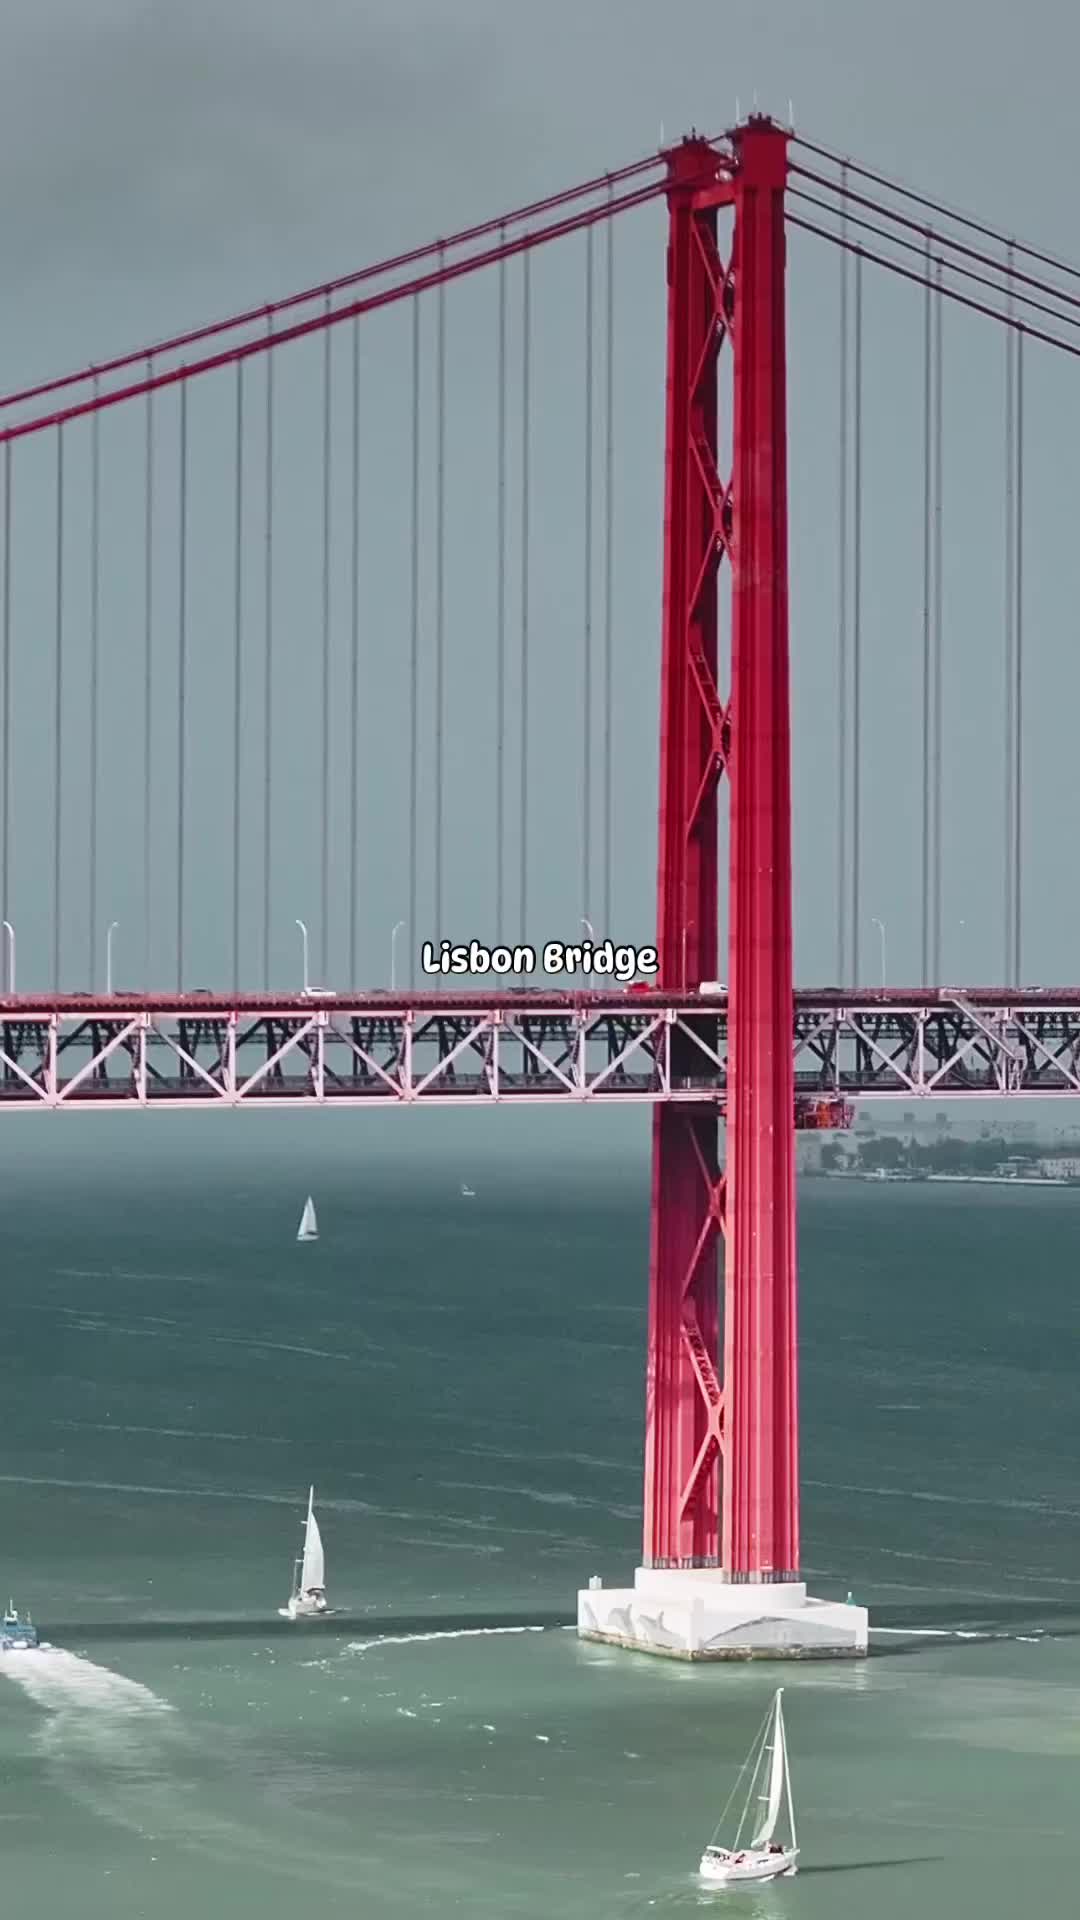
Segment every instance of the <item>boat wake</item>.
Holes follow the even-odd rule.
[[[91,1813],[140,1837],[153,1850],[160,1845],[180,1846],[226,1866],[254,1867],[345,1892],[355,1885],[355,1868],[348,1858],[297,1847],[265,1831],[265,1826],[223,1812],[215,1797],[215,1781],[229,1757],[214,1756],[171,1705],[147,1687],[64,1649],[42,1648],[33,1651],[0,1653],[0,1676],[15,1682],[44,1714],[31,1739],[46,1765],[52,1786]]]
[[[393,1634],[378,1634],[366,1639],[348,1642],[345,1651],[352,1653],[360,1653],[378,1647],[477,1637],[515,1635],[551,1631],[545,1624],[508,1624],[498,1625],[449,1628]],[[566,1630],[561,1623],[557,1630]]]
[[[93,1811],[141,1834],[153,1835],[169,1794],[165,1781],[169,1758],[179,1739],[173,1708],[148,1688],[63,1648],[41,1647],[33,1650],[0,1652],[0,1676],[13,1682],[45,1713],[33,1742],[45,1759],[55,1784]]]
[[[43,1646],[32,1650],[0,1652],[0,1675],[14,1681],[38,1704],[53,1714],[106,1714],[125,1717],[172,1714],[173,1708],[148,1688],[65,1649]]]
[[[996,1628],[969,1629],[918,1627],[876,1627],[870,1624],[870,1642],[880,1639],[896,1642],[910,1642],[928,1640],[952,1642],[980,1642],[1003,1641],[1037,1645],[1048,1636],[1043,1630],[1026,1633]]]

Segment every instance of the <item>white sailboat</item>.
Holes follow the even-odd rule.
[[[797,1873],[798,1850],[782,1706],[782,1689],[777,1690],[771,1707],[733,1789],[710,1844],[706,1847],[699,1866],[700,1877],[714,1885],[730,1886],[767,1881]],[[717,1844],[726,1818],[746,1771],[750,1768],[750,1786],[731,1846]],[[752,1836],[747,1844],[741,1845],[743,1830],[749,1823]]]
[[[325,1616],[331,1611],[327,1606],[325,1587],[325,1556],[320,1532],[313,1510],[313,1486],[309,1491],[309,1503],[306,1517],[303,1553],[294,1563],[293,1588],[288,1604],[278,1610],[281,1616],[292,1620]]]
[[[297,1235],[298,1242],[304,1242],[318,1240],[318,1227],[316,1213],[313,1200],[309,1194],[306,1200],[301,1218]]]

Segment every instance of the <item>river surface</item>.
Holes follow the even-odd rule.
[[[588,1575],[629,1576],[638,1556],[647,1195],[644,1128],[630,1125],[603,1160],[593,1114],[559,1152],[553,1126],[527,1161],[515,1120],[453,1116],[9,1116],[5,1123],[0,1582],[39,1622],[53,1652],[0,1656],[0,1841],[6,1902],[20,1915],[283,1920],[299,1912],[389,1920],[448,1914],[571,1920],[717,1910],[764,1920],[941,1920],[1069,1914],[1080,1857],[1080,1368],[1080,1194],[805,1182],[801,1195],[804,1566],[816,1592],[867,1601],[877,1630],[867,1663],[693,1668],[582,1645],[565,1626]],[[804,1868],[797,1879],[745,1896],[700,1893],[692,1870],[781,1677]],[[338,1619],[305,1629],[278,1620],[313,1479]],[[295,1228],[308,1191],[319,1209],[319,1243],[298,1248]]]

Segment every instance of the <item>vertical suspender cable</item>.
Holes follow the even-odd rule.
[[[440,940],[445,932],[443,912],[444,850],[444,745],[445,723],[445,484],[446,354],[445,285],[440,282],[437,292],[436,397],[436,479],[435,590],[435,704],[434,743],[435,824],[434,841],[434,916],[433,939]],[[444,254],[440,248],[439,257],[440,270],[444,264]]]
[[[63,677],[63,568],[64,546],[64,446],[62,426],[58,426],[56,445],[56,522],[55,581],[54,696],[54,820],[52,985],[55,993],[59,993],[61,944],[60,929],[62,861],[62,733]]]
[[[582,716],[582,860],[581,896],[583,920],[588,921],[590,905],[592,800],[591,768],[592,716],[593,448],[594,424],[593,383],[594,313],[594,231],[591,225],[585,231],[585,360],[584,391],[585,433],[584,456],[584,611]]]
[[[848,683],[849,679],[848,592],[849,561],[848,557],[849,369],[849,256],[845,245],[840,249],[840,405],[837,700],[838,709],[837,932],[837,985],[849,984],[847,968],[848,945],[847,916],[849,885],[848,858]],[[847,168],[841,167],[841,237],[846,240],[847,220]]]
[[[505,737],[506,715],[506,548],[507,526],[506,496],[507,448],[507,271],[505,259],[500,258],[498,273],[497,446],[497,577],[496,640],[495,897],[495,937],[500,943],[505,937],[504,873],[505,869]],[[500,245],[505,244],[505,227],[500,227]]]
[[[1013,635],[1015,639],[1015,686],[1013,690],[1013,710],[1017,724],[1015,788],[1017,803],[1013,817],[1013,975],[1011,985],[1020,986],[1020,930],[1024,924],[1024,877],[1022,873],[1022,856],[1024,813],[1024,632],[1024,334],[1021,327],[1017,339],[1017,512],[1015,516],[1015,539],[1017,546],[1013,563],[1013,590],[1016,596],[1013,611]]]
[[[264,603],[264,669],[263,758],[264,780],[263,803],[263,891],[262,968],[264,989],[269,989],[270,977],[272,779],[273,692],[273,627],[274,447],[274,356],[271,348],[266,355],[265,412]],[[267,334],[272,333],[272,316],[267,314]]]
[[[235,401],[234,588],[233,755],[232,882],[232,946],[234,990],[238,992],[240,985],[240,903],[242,691],[244,448],[244,399],[243,382],[244,364],[241,360],[236,367]]]
[[[614,219],[609,216],[606,226],[605,403],[605,528],[604,553],[603,718],[603,846],[602,937],[611,937],[612,889],[612,794],[613,758],[612,713],[613,670],[614,382]],[[613,182],[608,182],[608,202],[613,198]]]
[[[418,890],[417,861],[419,754],[418,745],[418,700],[420,601],[419,537],[420,491],[420,312],[418,299],[414,297],[412,306],[412,417],[411,518],[411,592],[409,750],[409,899],[407,933],[409,948],[408,978],[410,986],[415,984],[416,923]]]
[[[144,687],[143,710],[143,891],[144,937],[143,973],[145,991],[151,990],[152,934],[152,722],[153,709],[154,475],[154,395],[149,390],[146,397],[144,487]],[[146,373],[149,380],[153,373],[153,355],[147,357]]]
[[[1007,248],[1007,311],[1010,321],[1005,333],[1005,481],[1004,628],[1005,734],[1004,751],[1005,773],[1004,869],[1004,984],[1016,985],[1012,971],[1015,880],[1013,861],[1016,801],[1015,784],[1015,578],[1015,363],[1016,337],[1011,321],[1014,310],[1012,275],[1013,249]]]
[[[2,737],[3,770],[2,775],[3,835],[0,853],[0,918],[11,918],[10,873],[11,811],[12,780],[11,775],[12,696],[11,691],[11,533],[13,464],[11,442],[7,441],[4,448],[3,588],[2,620],[3,686]],[[10,988],[10,972],[3,975]],[[6,964],[10,970],[10,954]]]
[[[923,365],[923,602],[921,896],[922,917],[921,938],[921,984],[929,984],[932,931],[931,896],[931,806],[933,639],[933,361],[933,296],[931,276],[932,238],[929,227],[925,235],[925,275]]]
[[[88,987],[96,984],[96,969],[98,868],[99,672],[100,630],[100,416],[96,411],[91,415],[90,428],[91,497],[90,502],[90,636],[89,689],[88,928]],[[97,397],[99,385],[96,375],[93,382],[93,395]]]
[[[323,332],[322,563],[321,739],[321,812],[320,971],[324,985],[329,976],[330,816],[330,632],[331,496],[331,400],[332,383],[331,330],[328,324]],[[331,301],[328,293],[325,299],[325,317],[329,318]]]
[[[529,664],[530,454],[531,334],[531,259],[527,249],[522,255],[522,424],[521,451],[521,648],[519,761],[521,844],[520,891],[520,941],[525,944],[527,936],[528,905],[528,769],[529,717]]]
[[[932,940],[930,957],[933,982],[942,980],[942,876],[943,854],[942,765],[944,732],[943,699],[943,553],[942,535],[943,491],[942,441],[943,433],[943,322],[944,300],[942,289],[943,267],[940,258],[937,262],[934,354],[935,376],[933,434],[933,493],[934,505],[933,560],[934,601],[933,610],[933,651],[934,657],[932,799],[933,837],[931,850],[932,872]]]
[[[188,540],[187,487],[188,448],[187,443],[187,382],[181,379],[179,394],[178,605],[177,754],[177,875],[176,915],[177,937],[177,988],[183,990],[186,823],[186,707],[187,685],[187,544]]]
[[[350,774],[349,943],[349,986],[356,987],[358,980],[358,789],[359,679],[359,602],[360,580],[359,535],[359,477],[360,455],[359,394],[359,317],[354,317],[352,325],[352,396],[353,402],[351,468],[351,597]]]
[[[861,846],[861,676],[862,672],[861,623],[862,576],[861,532],[862,528],[862,368],[863,346],[862,303],[862,255],[860,251],[856,254],[854,284],[853,512],[852,697],[852,905],[851,928],[851,985],[859,985]]]

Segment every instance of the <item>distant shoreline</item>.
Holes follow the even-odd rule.
[[[1060,1176],[979,1174],[975,1173],[929,1173],[895,1170],[846,1170],[804,1169],[808,1177],[835,1180],[867,1182],[877,1184],[976,1184],[1000,1187],[1030,1187],[1079,1188],[1080,1183]]]

